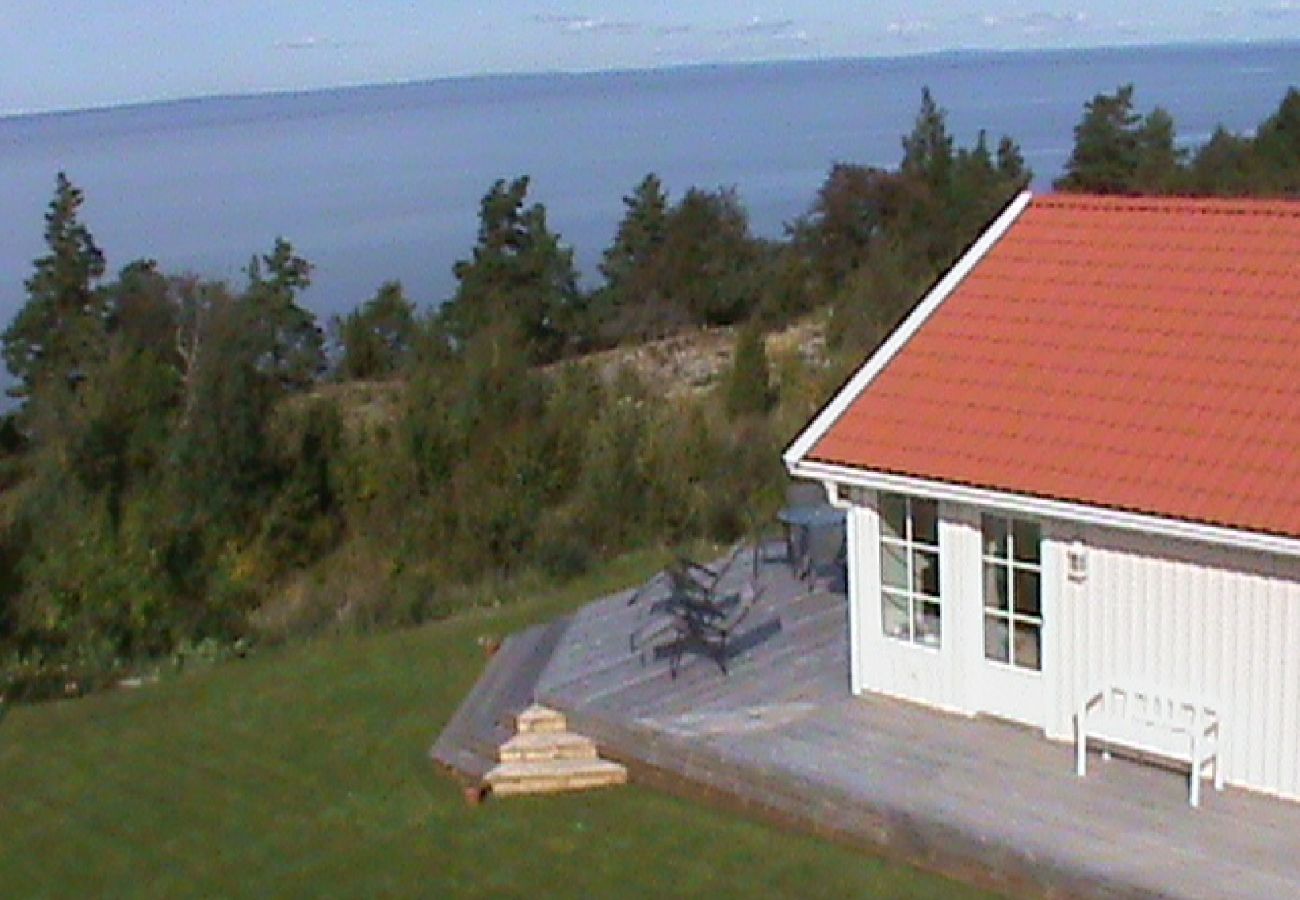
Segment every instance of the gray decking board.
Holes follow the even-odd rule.
[[[560,618],[549,624],[534,626],[507,638],[489,662],[476,684],[438,736],[430,752],[432,758],[464,779],[477,782],[497,763],[497,748],[514,733],[513,718],[533,701],[538,680],[568,625],[568,618]]]
[[[1241,791],[1207,792],[1200,811],[1187,808],[1185,775],[1120,760],[1094,761],[1085,780],[1074,777],[1072,748],[996,720],[947,715],[888,698],[850,696],[848,689],[847,616],[843,595],[806,594],[781,566],[766,565],[767,590],[748,621],[753,625],[777,617],[782,628],[732,661],[727,677],[706,657],[688,656],[675,682],[668,675],[668,662],[649,655],[644,665],[628,649],[627,638],[643,611],[626,603],[627,594],[594,603],[576,614],[537,682],[537,698],[567,713],[572,727],[597,741],[603,753],[630,765],[634,774],[675,790],[699,792],[890,853],[916,863],[1007,891],[1111,896],[1300,897],[1300,806]]]

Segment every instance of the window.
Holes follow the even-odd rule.
[[[982,520],[983,547],[985,654],[988,660],[1026,670],[1041,671],[1042,649],[1042,600],[1041,529],[1037,523],[986,514]]]
[[[930,647],[940,646],[940,560],[938,530],[939,522],[937,501],[881,493],[880,498],[882,621],[885,636]]]

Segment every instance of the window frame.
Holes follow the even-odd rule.
[[[984,641],[984,658],[986,663],[1026,674],[1041,675],[1043,667],[1044,645],[1044,544],[1042,524],[1036,520],[985,512],[981,516],[980,530],[981,552],[981,622]],[[1016,625],[1033,626],[1038,632],[1038,657],[1036,666],[1029,666],[1016,661]],[[1019,612],[1016,597],[1019,581],[1016,576],[1018,572],[1034,574],[1037,585],[1037,616]],[[1016,545],[1016,524],[1031,525],[1037,532],[1037,561],[1027,561],[1017,558]],[[989,656],[987,638],[990,618],[1000,621],[1006,625],[1007,645],[1007,660],[1001,660]],[[1006,608],[990,608],[988,595],[989,573],[991,566],[1001,572],[1006,585]],[[1000,522],[1004,530],[1004,548],[1001,554],[989,554],[986,537],[988,522]]]
[[[940,505],[938,500],[890,492],[880,492],[878,501],[879,535],[877,550],[880,568],[879,595],[881,607],[881,632],[885,638],[907,645],[933,651],[940,651],[943,640],[942,562]],[[887,547],[904,554],[906,587],[901,588],[886,582],[884,558]],[[933,504],[934,543],[917,538],[914,507],[917,503]],[[892,500],[903,500],[903,536],[897,537],[887,535],[885,505]],[[924,592],[915,562],[919,554],[933,556],[935,563],[935,591],[933,595]],[[898,600],[906,603],[906,633],[893,633],[887,626],[887,612]],[[936,623],[933,635],[918,628],[918,612],[924,612],[927,606],[935,609]]]

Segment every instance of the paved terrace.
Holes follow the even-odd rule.
[[[708,657],[688,656],[676,680],[670,678],[667,659],[630,652],[627,638],[645,614],[645,601],[629,606],[629,593],[604,598],[579,611],[555,640],[535,686],[536,699],[567,713],[572,728],[597,740],[604,754],[629,764],[634,778],[688,794],[702,793],[994,888],[1030,894],[1281,898],[1300,895],[1300,806],[1239,790],[1207,791],[1200,811],[1188,808],[1185,774],[1118,759],[1094,762],[1085,781],[1074,777],[1072,747],[1048,741],[1028,729],[983,718],[967,719],[884,698],[854,698],[847,689],[847,610],[843,593],[807,593],[780,562],[763,565],[764,597],[746,621],[726,677]]]

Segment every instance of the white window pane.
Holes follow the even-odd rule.
[[[904,547],[891,544],[881,544],[881,573],[882,585],[906,591],[909,587],[907,569],[907,552]]]
[[[986,659],[1004,663],[1009,662],[1009,637],[1007,620],[998,617],[985,615],[985,653]]]
[[[1027,570],[1017,569],[1014,576],[1015,582],[1015,611],[1020,615],[1036,617],[1041,617],[1041,580],[1038,572]]]
[[[1040,560],[1041,529],[1038,523],[1021,520],[1014,520],[1013,527],[1015,557],[1017,561],[1037,564]]]
[[[938,546],[938,501],[913,498],[911,502],[911,508],[913,524],[913,540],[919,543]]]
[[[913,551],[914,583],[912,587],[914,592],[937,598],[940,594],[940,558],[937,552],[922,550]]]
[[[984,563],[984,603],[986,609],[997,610],[1005,613],[1009,608],[1009,602],[1007,580],[1007,569],[1004,564],[994,563]]]
[[[916,619],[914,624],[916,641],[927,646],[936,647],[940,646],[940,632],[941,626],[940,609],[937,603],[917,602],[916,607]]]
[[[1007,520],[1001,517],[986,515],[982,517],[983,549],[984,555],[991,557],[1005,558],[1007,554]]]
[[[880,524],[882,536],[899,540],[906,540],[906,499],[899,495],[883,493],[880,496]]]
[[[907,640],[911,639],[910,628],[910,605],[906,595],[896,594],[887,591],[882,593],[882,630],[886,636]]]
[[[1038,625],[1021,623],[1017,623],[1015,627],[1015,664],[1019,667],[1037,671],[1041,669],[1041,630]]]

